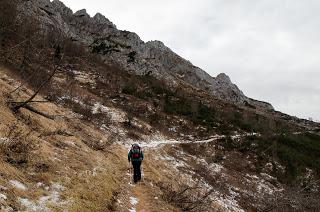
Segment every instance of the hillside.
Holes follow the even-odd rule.
[[[228,76],[224,74],[220,74],[216,77],[212,77],[203,70],[195,66],[172,51],[160,41],[143,42],[138,35],[132,32],[118,30],[114,24],[101,14],[97,14],[91,18],[86,12],[86,10],[81,10],[74,13],[61,2],[58,0],[51,1],[47,0],[32,0],[23,2],[18,12],[33,17],[37,17],[37,19],[45,28],[50,29],[54,28],[56,32],[63,36],[69,37],[74,42],[90,47],[92,51],[100,55],[106,64],[115,64],[124,70],[141,75],[151,75],[166,82],[172,86],[182,83],[186,83],[206,91],[213,96],[240,104],[248,103],[262,108],[273,109],[270,104],[248,98],[242,92],[237,86],[232,83]]]
[[[2,211],[183,211],[319,211],[320,143],[319,124],[289,116],[273,110],[272,105],[247,98],[230,80],[228,76],[220,73],[215,79],[174,53],[160,42],[143,42],[133,33],[120,31],[107,19],[99,14],[91,18],[83,11],[74,13],[58,1],[4,1],[0,3],[0,22],[1,31],[0,82],[0,202]],[[131,177],[132,170],[127,161],[127,152],[133,142],[138,142],[145,152],[142,182],[133,185]]]

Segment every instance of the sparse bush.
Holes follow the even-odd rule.
[[[27,134],[15,129],[15,125],[11,126],[7,136],[7,140],[2,142],[0,142],[0,151],[3,156],[4,160],[8,163],[18,166],[20,166],[28,163],[30,159],[30,153],[34,147],[32,143],[30,142],[29,141],[29,137],[31,133],[31,132],[27,133]]]
[[[105,44],[107,43],[98,39],[96,39],[90,46],[92,53],[106,55],[110,53],[111,52],[117,52],[121,51],[117,48],[117,44],[113,44],[111,45]]]
[[[218,132],[223,135],[229,135],[233,132],[235,128],[233,126],[226,122],[227,123],[221,123],[217,128]]]
[[[196,185],[192,187],[185,185],[180,186],[178,189],[173,188],[173,186],[161,183],[158,185],[163,192],[163,199],[168,202],[178,207],[183,211],[209,211],[210,208],[212,208],[212,200],[208,197],[215,191],[213,190],[208,190],[204,192],[203,191],[198,185]]]
[[[133,95],[137,92],[137,88],[133,85],[126,85],[124,88],[123,86],[122,93],[129,95]]]
[[[219,153],[215,154],[216,155],[210,157],[210,158],[207,159],[207,161],[209,164],[212,163],[221,163],[224,159],[224,155],[222,153]]]
[[[99,151],[103,151],[107,149],[108,149],[108,148],[113,142],[112,140],[108,141],[104,140],[96,140],[89,138],[85,138],[87,139],[82,140],[88,147],[94,150]]]
[[[257,167],[262,164],[261,161],[265,162],[270,161],[272,157],[277,160],[282,164],[285,165],[285,173],[274,170],[279,180],[287,184],[293,183],[306,167],[315,170],[318,175],[320,174],[320,136],[312,133],[305,133],[298,135],[285,135],[265,137],[260,137],[254,136],[243,138],[243,140],[237,143],[227,140],[222,139],[221,144],[230,150],[234,149],[246,154],[253,153],[259,156],[258,159]]]
[[[72,58],[77,57],[89,56],[85,49],[85,47],[81,44],[75,42],[70,39],[66,39],[64,42],[64,46],[63,47],[65,56]]]
[[[164,109],[165,112],[171,114],[176,114],[186,116],[191,116],[192,114],[191,106],[191,102],[188,100],[184,98],[177,98],[179,99],[167,97],[165,100]]]

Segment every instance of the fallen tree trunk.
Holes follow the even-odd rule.
[[[26,105],[22,107],[32,112],[42,116],[49,119],[54,120],[54,117],[48,114],[46,114],[34,108],[29,105]]]

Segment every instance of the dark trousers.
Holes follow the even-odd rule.
[[[141,161],[132,161],[132,163],[134,171],[133,176],[134,182],[136,182],[140,180],[141,180]]]

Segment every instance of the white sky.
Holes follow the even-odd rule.
[[[97,12],[102,13],[120,29],[136,32],[144,41],[153,40],[160,40],[177,53],[214,76],[222,72],[230,76],[231,80],[249,97],[269,102],[278,110],[293,115],[303,118],[311,117],[320,121],[320,0],[179,0],[61,0],[74,11],[85,8],[92,17]]]

